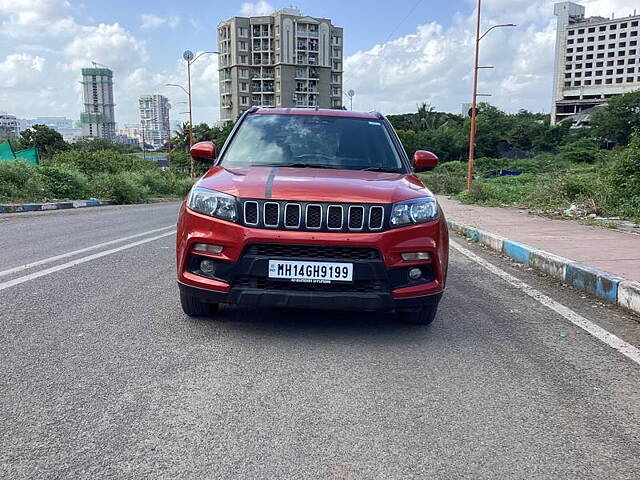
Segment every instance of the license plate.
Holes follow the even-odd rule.
[[[268,278],[273,279],[289,280],[293,282],[308,283],[353,282],[353,263],[315,262],[269,260]]]

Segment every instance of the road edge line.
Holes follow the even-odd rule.
[[[175,228],[175,224],[167,226],[119,238],[104,242],[61,254],[46,258],[0,271],[0,277],[9,275],[23,271],[34,267],[39,266],[76,255],[117,243],[118,243],[148,235],[172,228]]]
[[[628,358],[640,366],[640,349],[626,342],[614,334],[594,323],[562,304],[532,287],[525,282],[512,275],[496,266],[472,252],[466,249],[454,241],[451,241],[451,246],[462,254],[524,293],[546,307],[556,312],[570,322]]]
[[[65,263],[58,265],[11,280],[5,282],[0,284],[0,291],[53,273],[70,268],[77,265],[131,248],[171,235],[174,235],[177,231],[173,230],[153,237],[147,238],[111,249],[100,252]]]
[[[513,260],[545,273],[565,283],[636,313],[640,315],[640,283],[628,280],[612,273],[590,267],[575,261],[556,255],[526,244],[512,240],[503,237],[454,220],[446,220],[449,228],[470,240],[486,246],[491,249],[507,256]]]

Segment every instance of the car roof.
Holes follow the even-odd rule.
[[[375,120],[380,119],[380,114],[373,112],[356,112],[343,110],[331,109],[299,108],[267,108],[261,107],[252,113],[259,114],[290,115],[307,116],[325,116],[351,118],[373,119]]]

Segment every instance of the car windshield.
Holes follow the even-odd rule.
[[[255,114],[246,117],[220,161],[225,167],[254,166],[308,167],[384,171],[405,171],[400,157],[382,121],[358,118],[306,115]]]

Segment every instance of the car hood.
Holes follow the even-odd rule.
[[[309,168],[269,167],[256,167],[228,168],[218,166],[210,169],[198,182],[198,186],[226,193],[241,198],[326,202],[365,203],[391,203],[424,196],[431,194],[414,174],[409,174]]]

